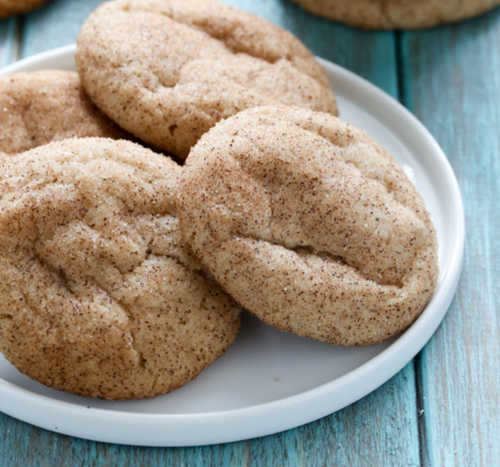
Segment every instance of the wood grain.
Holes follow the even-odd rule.
[[[479,466],[500,466],[500,322],[499,318],[500,306],[500,219],[499,212],[500,186],[500,58],[496,45],[500,40],[500,10],[480,18],[455,25],[417,33],[405,34],[403,38],[403,73],[405,77],[404,100],[441,144],[457,175],[464,200],[467,228],[465,263],[458,294],[441,328],[423,352],[421,362],[426,431],[430,465]]]
[[[40,467],[107,466],[116,465],[150,467],[166,466],[179,467],[209,467],[213,466],[230,467],[293,467],[354,466],[415,467],[419,465],[418,438],[415,413],[410,413],[406,408],[415,405],[414,394],[406,388],[414,384],[412,363],[381,388],[350,407],[318,421],[280,434],[241,442],[213,446],[186,448],[147,448],[106,444],[77,439],[40,429],[0,414],[0,431],[3,435],[0,444],[1,467],[22,467],[35,465]]]
[[[418,420],[415,388],[416,384],[413,364],[409,364],[404,370],[378,390],[352,406],[321,420],[287,432],[259,439],[209,447],[170,449],[139,448],[90,442],[45,431],[0,414],[0,431],[3,439],[0,443],[0,464],[4,467],[33,465],[42,466],[81,466],[128,465],[155,466],[320,466],[415,466],[419,464]],[[398,95],[395,36],[391,33],[366,33],[310,16],[288,1],[282,0],[227,0],[232,4],[256,13],[286,28],[301,38],[314,53],[348,68],[376,84],[394,96]],[[21,46],[21,56],[25,57],[47,50],[74,42],[86,16],[101,2],[94,0],[56,0],[44,8],[29,15],[25,18]],[[0,42],[2,48],[7,43],[3,38]]]

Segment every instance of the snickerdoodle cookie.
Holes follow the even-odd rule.
[[[292,0],[310,12],[329,19],[339,21],[354,26],[371,29],[411,29],[431,27],[439,24],[453,22],[479,15],[491,9],[500,4],[500,0]]]
[[[221,122],[201,138],[188,157],[179,194],[179,217],[184,239],[225,290],[246,308],[267,323],[282,330],[327,342],[346,346],[378,343],[406,329],[422,311],[434,290],[438,274],[436,234],[423,201],[403,171],[387,153],[364,133],[330,115],[292,107],[265,107],[250,109]]]
[[[17,14],[26,13],[48,2],[50,0],[0,0],[0,19],[13,15]]]
[[[270,23],[251,14],[213,0],[119,0],[105,4],[95,11],[85,24],[78,39],[77,67],[84,86],[94,102],[109,116],[125,129],[155,147],[184,158],[202,134],[222,119],[248,108],[261,105],[276,104],[296,105],[337,115],[336,101],[325,71],[301,42],[289,33]]]
[[[127,133],[106,117],[92,102],[83,90],[77,73],[69,71],[52,70],[49,71],[26,72],[0,77],[0,153],[14,154],[26,151],[50,142],[75,137],[106,137],[117,139],[130,137]]]
[[[0,162],[0,350],[21,372],[50,387],[86,396],[116,399],[151,397],[176,389],[193,379],[223,353],[235,338],[239,328],[239,307],[206,275],[181,239],[175,204],[181,167],[169,159],[128,141],[90,138],[66,140],[43,146]]]

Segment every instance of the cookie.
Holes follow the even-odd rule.
[[[292,104],[335,114],[337,110],[335,98],[325,71],[301,42],[289,33],[254,15],[213,0],[119,0],[105,4],[95,11],[84,25],[78,39],[77,67],[84,86],[94,102],[109,116],[121,126],[157,149],[185,158],[190,149],[205,132],[219,121],[247,108],[266,104]]]
[[[69,71],[53,70],[21,73],[0,77],[0,153],[14,154],[26,151],[50,142],[75,137],[107,137],[115,139],[130,138],[128,134],[100,112],[85,93],[80,83],[77,73]]]
[[[247,110],[220,123],[204,136],[192,150],[187,160],[178,200],[179,218],[184,238],[214,277],[233,298],[263,321],[282,330],[333,344],[348,346],[376,344],[405,330],[424,309],[435,287],[438,274],[436,234],[423,201],[405,174],[388,153],[361,131],[330,115],[292,107],[266,107]]]
[[[49,144],[0,162],[0,349],[7,359],[26,375],[48,386],[84,396],[117,399],[144,398],[166,393],[189,382],[226,351],[238,333],[240,308],[201,270],[201,266],[181,240],[175,204],[181,167],[169,159],[128,141],[89,138],[68,140]]]
[[[26,13],[48,2],[50,0],[0,0],[0,19],[5,18],[9,16],[17,14]]]
[[[370,29],[413,29],[424,28],[465,19],[482,14],[500,4],[500,0],[388,0],[292,0],[311,13],[333,20],[342,22],[353,26]]]

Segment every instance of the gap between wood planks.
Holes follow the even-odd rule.
[[[415,387],[416,398],[418,437],[420,467],[430,467],[430,462],[426,420],[424,409],[425,402],[422,369],[422,350],[416,356],[413,361],[415,376]],[[395,31],[395,45],[398,101],[408,109],[408,104],[405,83],[405,70],[403,56],[403,50],[402,43],[405,33],[401,31]]]
[[[0,67],[3,68],[20,60],[21,56],[22,42],[22,38],[24,26],[24,19],[20,15],[6,19],[0,20],[2,26],[6,31],[5,35],[2,34],[2,40],[5,40],[5,44],[0,46],[2,49],[0,56]]]
[[[21,56],[22,38],[23,31],[24,27],[24,18],[21,16],[19,16],[14,19],[15,23],[14,28],[14,34],[13,49],[11,59],[11,64],[19,60]]]

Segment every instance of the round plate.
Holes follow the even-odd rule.
[[[0,356],[0,410],[19,419],[50,430],[87,439],[115,443],[150,446],[184,446],[223,443],[271,434],[307,423],[337,411],[358,400],[380,386],[404,367],[428,341],[442,320],[453,298],[460,274],[464,242],[464,216],[459,188],[452,170],[443,152],[429,133],[414,117],[391,97],[361,78],[329,62],[321,61],[328,73],[336,91],[342,118],[361,128],[388,150],[403,167],[423,197],[437,229],[440,247],[440,277],[434,296],[423,313],[411,328],[399,337],[380,345],[361,348],[341,348],[283,333],[265,325],[249,315],[244,315],[241,334],[227,353],[193,382],[167,395],[150,400],[116,402],[88,399],[52,390],[32,381],[18,372]],[[69,46],[19,62],[3,70],[0,74],[46,69],[74,69],[75,46]]]

